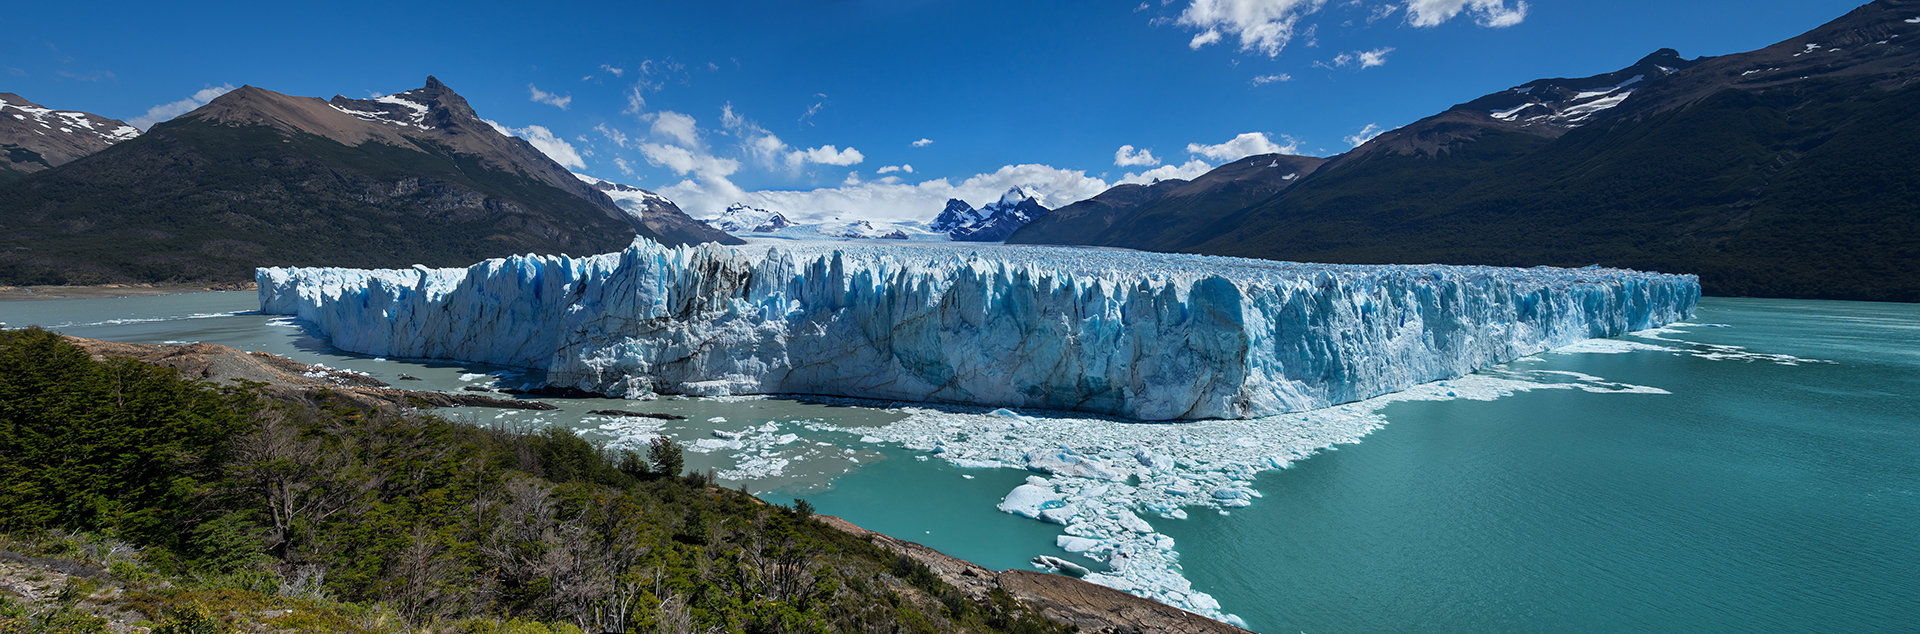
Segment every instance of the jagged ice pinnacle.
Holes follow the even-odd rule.
[[[264,268],[256,271],[262,312],[297,316],[344,350],[380,356],[453,359],[544,370],[549,384],[620,397],[794,393],[1080,411],[1149,420],[1257,417],[1351,402],[1447,378],[1572,342],[1650,328],[1689,317],[1701,292],[1696,277],[1607,269],[1317,265],[1218,257],[992,245],[795,243],[774,247],[666,247],[641,239],[622,252],[585,257],[531,255],[488,260],[463,269],[362,270],[327,268]]]

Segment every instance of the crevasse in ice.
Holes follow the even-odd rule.
[[[256,271],[262,312],[298,316],[343,350],[387,357],[442,358],[544,370],[549,384],[631,399],[652,395],[811,394],[1081,411],[1148,420],[1257,417],[1354,401],[1438,380],[1580,340],[1650,328],[1689,317],[1701,292],[1696,277],[1607,269],[1317,265],[1232,258],[1044,247],[782,242],[780,246],[665,247],[642,239],[622,252],[584,257],[530,255],[487,260],[463,269],[362,270],[330,268],[264,268]]]

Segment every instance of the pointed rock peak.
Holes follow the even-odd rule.
[[[424,85],[425,90],[436,91],[452,91],[433,75],[428,75]]]
[[[970,211],[973,209],[971,205],[963,200],[959,199],[949,199],[946,203],[945,210],[950,211]]]
[[[1641,59],[1640,63],[1671,61],[1686,61],[1677,50],[1670,48],[1661,48]]]

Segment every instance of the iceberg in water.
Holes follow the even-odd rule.
[[[440,358],[544,370],[548,384],[631,399],[657,393],[708,395],[793,393],[1082,411],[1146,420],[1258,417],[1360,400],[1587,339],[1660,326],[1690,316],[1700,292],[1696,277],[1606,269],[1319,265],[1218,257],[996,245],[792,243],[774,247],[666,247],[641,239],[622,252],[585,257],[530,255],[484,261],[464,269],[361,270],[330,268],[264,268],[256,271],[262,312],[298,316],[342,350],[387,357]]]

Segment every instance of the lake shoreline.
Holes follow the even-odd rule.
[[[192,284],[144,283],[87,285],[47,285],[13,286],[0,285],[0,302],[77,299],[94,299],[151,296],[215,291],[242,291],[255,289],[255,283],[249,281],[245,282],[206,283]]]

